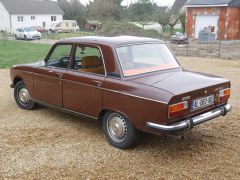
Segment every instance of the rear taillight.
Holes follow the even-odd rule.
[[[185,101],[175,104],[169,106],[169,117],[178,117],[183,115],[187,112],[188,106],[188,102],[186,101]]]
[[[226,89],[220,90],[219,93],[219,102],[222,102],[228,100],[230,96],[231,90],[232,89],[228,88]]]

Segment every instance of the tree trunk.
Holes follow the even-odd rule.
[[[169,24],[170,28],[170,34],[173,35],[174,31],[174,26],[176,25],[172,24]]]

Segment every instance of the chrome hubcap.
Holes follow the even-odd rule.
[[[26,104],[27,103],[28,103],[30,98],[28,90],[25,88],[21,88],[19,91],[18,96],[19,94],[19,98],[21,102]]]
[[[120,114],[116,113],[112,113],[108,118],[107,129],[109,134],[112,139],[118,142],[120,142],[124,141],[125,138],[127,133],[127,128],[125,120]]]

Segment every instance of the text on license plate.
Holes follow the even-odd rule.
[[[214,105],[214,95],[211,95],[209,96],[197,99],[192,101],[191,110],[195,110],[201,108],[212,105],[213,103]]]

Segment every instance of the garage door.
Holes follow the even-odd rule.
[[[195,21],[195,38],[198,38],[198,35],[199,31],[206,27],[210,26],[214,26],[215,28],[214,32],[216,35],[215,37],[217,38],[218,22],[219,16],[215,15],[197,15]]]

